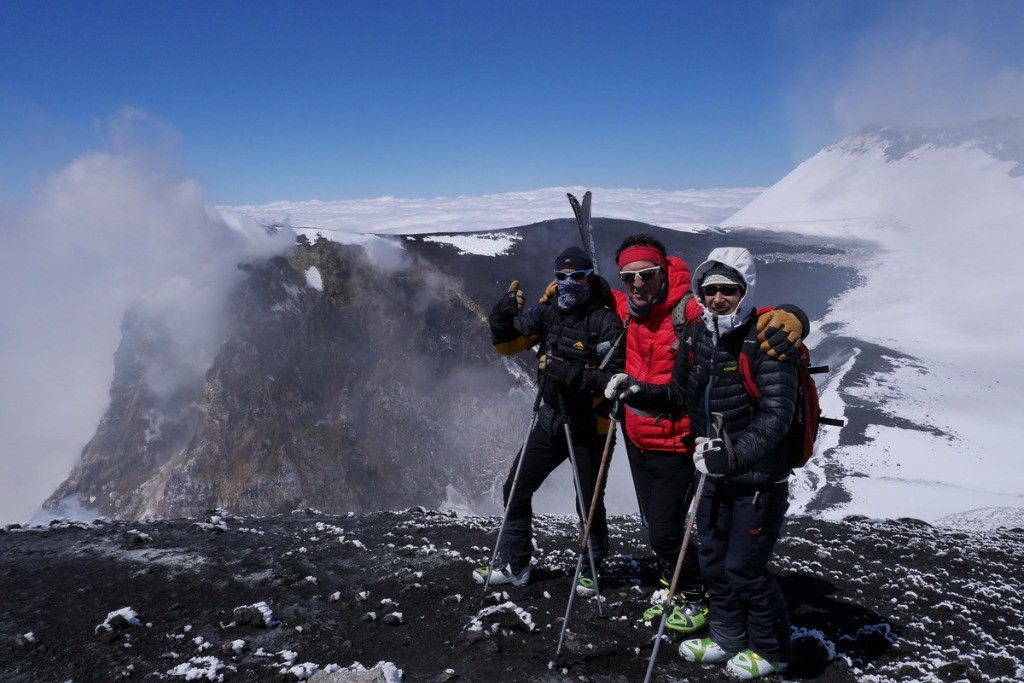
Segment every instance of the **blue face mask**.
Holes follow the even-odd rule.
[[[590,283],[586,278],[578,281],[570,279],[557,281],[558,296],[556,306],[562,310],[568,310],[586,301],[590,298],[591,290]]]

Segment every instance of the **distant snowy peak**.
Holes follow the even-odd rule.
[[[976,148],[999,160],[1013,162],[1009,175],[1014,177],[1024,175],[1024,125],[1018,119],[1004,118],[951,127],[926,129],[901,127],[888,125],[874,126],[864,130],[861,134],[846,137],[827,147],[825,151],[835,151],[847,154],[861,154],[874,150],[882,150],[887,162],[895,162],[914,157],[916,153],[929,149]]]
[[[908,227],[926,231],[931,237],[934,226],[944,226],[958,231],[982,221],[996,229],[992,237],[1017,224],[1024,208],[1024,129],[1018,121],[1007,119],[954,128],[926,130],[887,126],[870,129],[835,142],[806,161],[723,223],[728,226],[759,225],[813,234],[855,236],[880,240]]]

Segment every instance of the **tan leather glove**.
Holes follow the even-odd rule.
[[[790,312],[776,309],[760,315],[757,322],[758,338],[761,350],[771,358],[783,361],[787,360],[788,354],[797,351],[802,343],[803,327],[798,317]]]
[[[538,368],[543,372],[546,368],[546,362],[547,358],[546,354],[542,354],[539,358]]]
[[[525,300],[525,296],[523,292],[520,288],[520,280],[516,279],[511,282],[508,289],[508,292],[514,292],[517,306],[517,314],[523,311]]]
[[[552,280],[549,284],[546,289],[544,293],[541,297],[539,301],[542,304],[548,303],[552,299],[556,297],[558,293],[557,288],[557,281]]]

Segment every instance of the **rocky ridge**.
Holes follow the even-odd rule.
[[[497,475],[496,461],[517,437],[512,426],[527,419],[525,402],[508,400],[516,383],[492,351],[483,312],[425,261],[412,258],[400,269],[384,269],[372,262],[363,248],[321,241],[300,242],[289,256],[241,266],[248,275],[232,297],[227,337],[204,377],[168,396],[157,395],[147,378],[148,370],[164,362],[168,335],[160,323],[132,311],[126,316],[107,413],[70,475],[45,504],[51,508],[72,494],[100,513],[122,519],[189,516],[220,505],[248,514],[276,514],[307,505],[330,511],[379,509],[382,499],[437,507],[447,499],[447,486],[486,495]]]

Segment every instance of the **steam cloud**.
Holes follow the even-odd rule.
[[[162,317],[173,334],[174,361],[148,372],[149,388],[158,396],[168,395],[184,382],[192,382],[208,368],[222,339],[222,310],[231,285],[239,276],[237,263],[279,252],[295,241],[290,230],[270,235],[260,227],[235,218],[230,225],[205,205],[201,186],[179,173],[173,155],[177,135],[172,127],[137,109],[125,109],[107,125],[110,150],[86,152],[38,184],[34,204],[23,217],[5,216],[1,225],[4,247],[1,257],[3,319],[0,323],[0,372],[5,387],[0,402],[0,466],[7,475],[0,479],[0,522],[27,520],[65,475],[92,434],[106,406],[121,318],[128,306],[139,305],[146,314]]]
[[[878,122],[924,126],[946,126],[994,118],[1024,116],[1024,69],[1006,69],[990,72],[968,42],[960,38],[920,32],[904,41],[898,36],[884,36],[867,42],[858,48],[851,68],[834,100],[834,116],[845,131],[850,132]]]
[[[951,2],[882,3],[870,7],[872,19],[850,42],[825,50],[820,43],[828,38],[806,35],[809,25],[849,21],[839,6],[798,2],[799,11],[782,18],[784,29],[795,42],[820,42],[805,51],[821,50],[820,58],[808,60],[793,76],[784,94],[793,125],[795,161],[801,161],[834,139],[879,124],[919,127],[953,126],[1000,118],[1024,119],[1024,59],[1016,29],[1024,19],[1024,5],[1011,2],[966,3]]]

